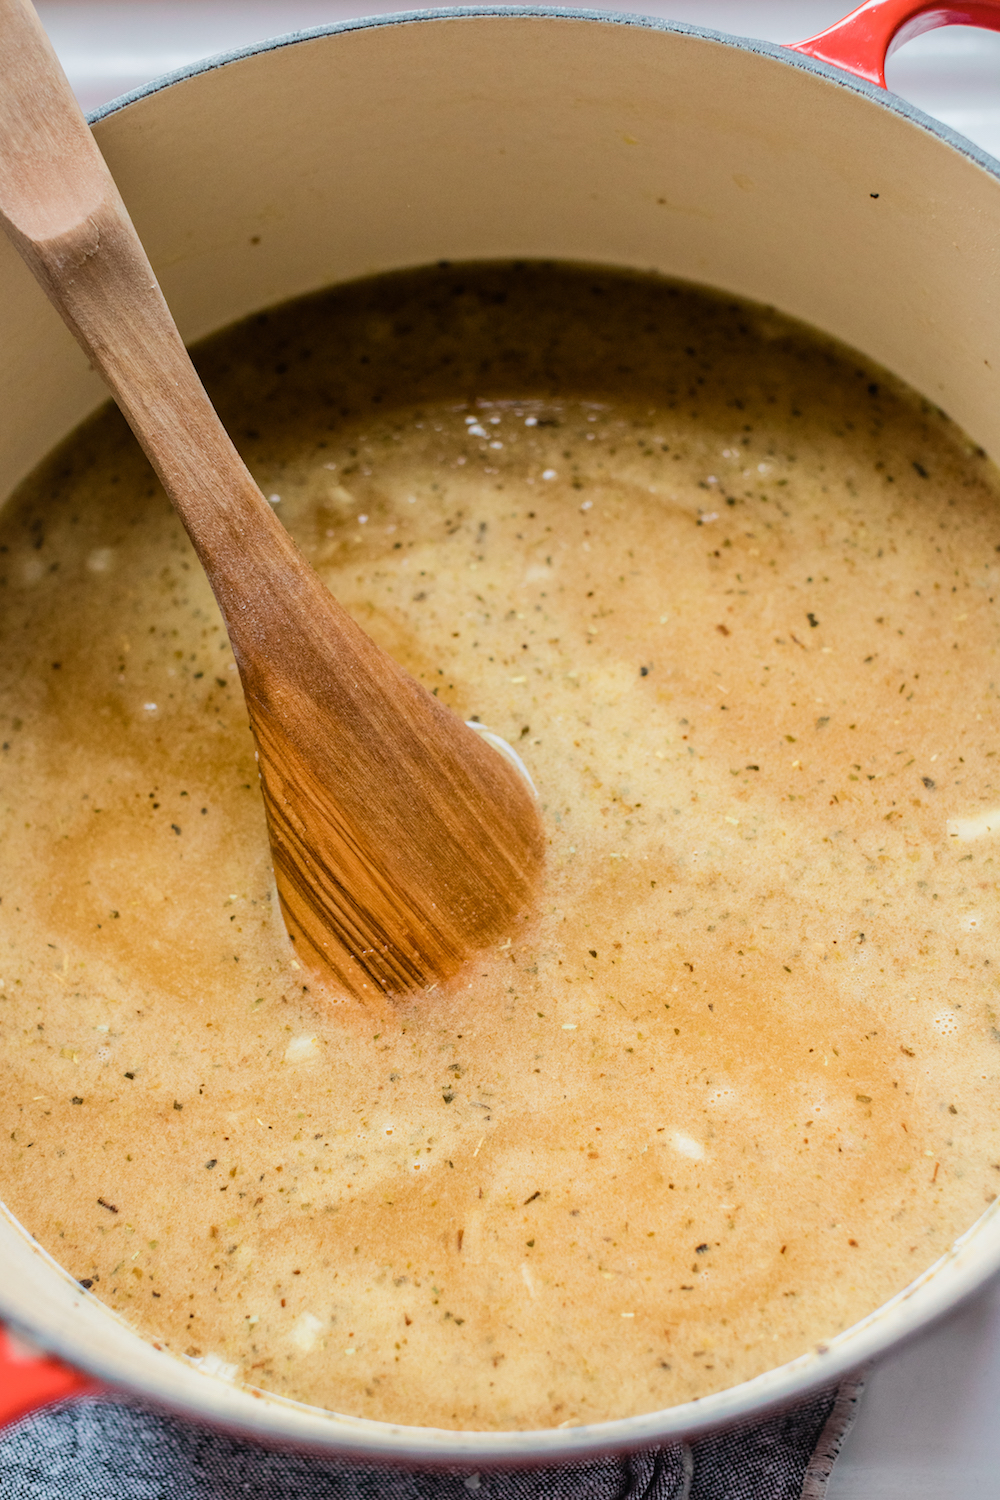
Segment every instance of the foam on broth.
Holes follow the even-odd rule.
[[[2,1195],[43,1246],[142,1332],[210,1368],[308,1402],[397,1422],[467,1428],[541,1427],[644,1412],[730,1385],[798,1354],[879,1305],[934,1260],[993,1198],[1000,1175],[996,998],[998,489],[996,472],[941,414],[850,354],[770,312],[660,281],[564,267],[444,267],[364,282],[247,322],[204,348],[206,382],[264,491],[334,592],[383,646],[465,717],[477,716],[519,747],[539,787],[550,849],[540,912],[450,987],[374,1011],[326,991],[293,962],[277,911],[250,738],[234,665],[212,598],[183,532],[116,413],[91,421],[24,485],[0,517],[0,581]]]

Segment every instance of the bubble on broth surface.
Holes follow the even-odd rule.
[[[289,1042],[284,1054],[284,1062],[289,1063],[298,1063],[318,1060],[317,1040],[315,1035],[304,1034],[292,1038]]]
[[[704,1147],[691,1136],[681,1132],[674,1132],[670,1138],[675,1150],[680,1154],[695,1160],[701,1160],[705,1154]]]

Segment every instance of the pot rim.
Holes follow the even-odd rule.
[[[837,1383],[951,1312],[981,1290],[1000,1270],[1000,1204],[997,1200],[928,1269],[871,1314],[793,1360],[737,1385],[663,1410],[569,1428],[474,1431],[405,1426],[340,1414],[245,1386],[236,1386],[176,1361],[184,1378],[168,1390],[145,1370],[129,1378],[125,1389],[120,1358],[89,1350],[80,1324],[34,1327],[0,1280],[0,1312],[9,1327],[70,1363],[109,1383],[109,1394],[152,1404],[199,1423],[241,1434],[267,1446],[402,1465],[466,1469],[535,1466],[684,1441],[777,1412]],[[87,116],[93,125],[171,86],[259,55],[335,35],[384,27],[469,19],[579,21],[657,31],[711,42],[815,74],[911,122],[1000,180],[1000,161],[947,125],[877,85],[785,46],[657,17],[595,9],[525,5],[451,6],[354,18],[285,34],[219,53],[163,75],[104,104]],[[68,1271],[33,1241],[30,1249],[64,1280],[74,1282]],[[28,1233],[0,1203],[0,1214],[30,1241]],[[909,1305],[918,1292],[921,1304],[916,1321]]]
[[[282,34],[241,47],[225,50],[164,74],[118,96],[86,114],[91,126],[132,104],[173,85],[254,56],[329,36],[384,27],[461,19],[529,19],[583,21],[648,30],[698,38],[776,61],[817,75],[858,94],[921,127],[999,179],[1000,160],[961,133],[895,93],[846,70],[794,50],[794,43],[777,43],[642,13],[583,7],[511,4],[501,5],[439,6],[358,17]]]
[[[252,1386],[237,1385],[167,1355],[177,1378],[168,1389],[148,1371],[130,1372],[124,1387],[120,1357],[91,1351],[77,1323],[71,1333],[62,1319],[43,1331],[25,1317],[24,1310],[0,1282],[0,1319],[14,1334],[108,1385],[97,1396],[151,1405],[206,1426],[247,1437],[267,1447],[415,1467],[512,1468],[591,1459],[610,1453],[672,1445],[776,1414],[863,1371],[881,1356],[955,1311],[982,1290],[1000,1271],[1000,1198],[924,1272],[869,1315],[791,1361],[731,1387],[660,1410],[572,1427],[501,1430],[446,1429],[408,1426],[354,1416],[300,1402]],[[88,1310],[123,1324],[144,1347],[150,1344],[119,1314],[83,1291],[50,1253],[31,1240],[30,1251],[93,1306]],[[0,1215],[28,1241],[32,1237],[1,1203]],[[908,1305],[918,1292],[925,1303],[915,1324]]]

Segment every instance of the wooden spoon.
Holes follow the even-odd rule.
[[[530,902],[543,859],[543,840],[533,794],[514,768],[380,650],[331,596],[275,517],[227,436],[194,370],[130,218],[32,6],[25,0],[0,0],[0,218],[15,245],[112,391],[183,522],[219,602],[239,668],[257,753],[277,886],[288,931],[302,960],[361,997],[418,990],[455,972],[471,953],[499,938]]]

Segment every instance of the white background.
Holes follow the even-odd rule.
[[[860,1416],[835,1471],[827,1500],[1000,1500],[1000,1285],[883,1363],[871,1376]],[[39,0],[38,7],[84,108],[89,110],[159,75],[220,51],[358,15],[412,8],[403,0],[204,0]],[[915,40],[895,54],[888,68],[889,87],[1000,156],[1000,36],[955,26]],[[634,5],[598,5],[592,8],[634,10],[779,42],[803,39],[837,19],[851,6],[849,0],[637,0]]]

